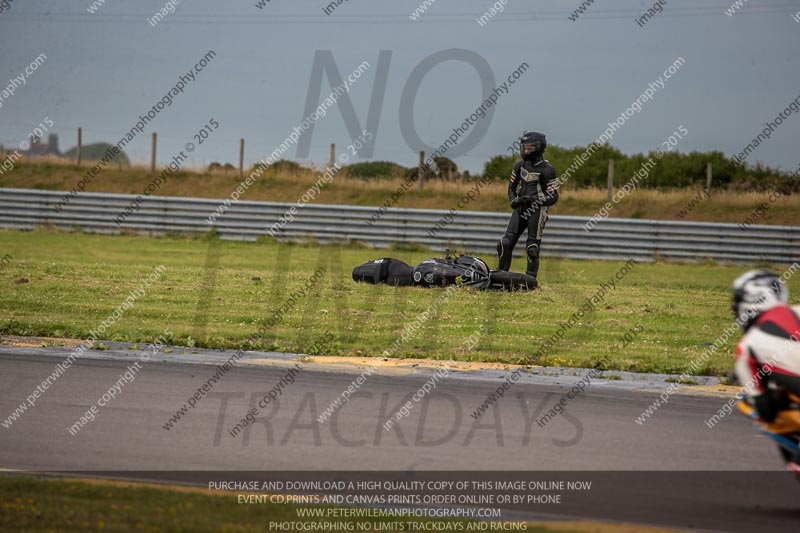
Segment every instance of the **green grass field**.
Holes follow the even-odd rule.
[[[544,288],[532,293],[454,292],[440,312],[421,322],[418,317],[445,294],[443,289],[398,288],[357,284],[350,278],[353,266],[388,254],[412,264],[436,254],[423,250],[378,250],[309,245],[283,245],[273,242],[245,243],[203,239],[91,235],[40,230],[33,232],[0,231],[0,256],[12,256],[0,266],[0,333],[86,339],[159,264],[165,267],[164,273],[104,335],[106,340],[148,343],[169,329],[175,345],[206,347],[243,347],[308,353],[320,342],[325,354],[379,356],[413,323],[421,327],[395,350],[394,356],[523,363],[617,272],[624,263],[544,259],[540,277]],[[733,321],[729,308],[729,284],[744,268],[709,264],[639,263],[588,313],[544,354],[541,365],[591,367],[606,359],[608,369],[673,373],[680,372]],[[732,366],[732,338],[724,349],[712,356],[702,374],[723,374]],[[327,270],[310,294],[287,303],[320,266]],[[487,332],[470,352],[463,341],[483,326]],[[263,338],[252,339],[257,330],[272,321]],[[800,292],[799,279],[791,279],[789,288]],[[517,259],[511,269],[524,270],[523,259]],[[621,340],[628,332],[633,340],[623,347]],[[289,307],[279,318],[275,313]]]
[[[309,527],[313,519],[319,526],[308,531],[324,531],[321,522],[335,522],[340,531],[404,531],[410,533],[435,530],[459,531],[479,524],[475,522],[437,519],[327,517],[323,519],[297,518],[300,505],[267,503],[239,504],[236,492],[213,493],[191,488],[175,488],[122,482],[40,479],[28,477],[0,476],[0,531],[17,532],[71,532],[75,531],[172,533],[177,532],[217,532],[236,533],[281,531],[275,527],[270,527],[270,522],[299,522]],[[669,533],[666,529],[632,525],[572,521],[564,522],[554,521],[545,523],[527,523],[524,532],[537,533]],[[478,529],[474,530],[503,530],[499,528]],[[427,525],[421,527],[413,525],[421,522]],[[451,529],[434,529],[449,525]]]
[[[296,505],[267,503],[249,504],[238,504],[236,493],[222,495],[157,488],[145,486],[8,477],[0,479],[0,530],[11,532],[39,531],[180,532],[213,531],[234,532],[277,531],[269,526],[271,522],[322,522],[323,519],[297,518]],[[345,524],[359,522],[374,525],[380,522],[409,522],[402,519],[332,518],[323,521]],[[545,533],[550,530],[535,528],[534,532]]]

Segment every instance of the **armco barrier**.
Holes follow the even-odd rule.
[[[800,259],[800,227],[757,225],[743,231],[734,224],[618,219],[604,219],[588,232],[582,227],[590,218],[571,216],[551,216],[547,224],[542,252],[546,256],[592,259],[634,259],[647,262],[656,258],[747,263],[791,263]],[[94,233],[116,233],[127,230],[145,234],[186,233],[206,233],[214,227],[221,238],[235,240],[254,240],[264,235],[293,204],[243,201],[234,204],[211,225],[207,218],[220,204],[221,200],[209,199],[151,196],[145,199],[140,208],[118,225],[113,221],[136,196],[104,193],[81,193],[71,199],[70,203],[57,213],[54,208],[64,196],[64,192],[0,188],[0,228],[28,229],[46,224],[68,230],[75,228]],[[321,242],[360,241],[379,248],[387,247],[393,243],[422,244],[439,253],[448,247],[470,252],[495,254],[495,245],[504,232],[510,213],[463,211],[454,216],[454,221],[431,236],[430,232],[447,212],[436,210],[390,208],[374,225],[367,223],[377,208],[333,205],[306,205],[297,210],[293,221],[282,228],[276,235],[278,239],[296,240],[313,239]],[[525,246],[517,246],[517,252],[521,253]]]

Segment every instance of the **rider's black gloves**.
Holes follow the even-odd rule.
[[[541,203],[542,206],[548,207],[554,205],[557,201],[559,196],[553,195],[550,196],[546,196],[544,200]]]
[[[511,202],[511,207],[514,209],[522,207],[530,207],[534,204],[538,204],[540,200],[538,197],[532,196],[520,196],[514,198]]]

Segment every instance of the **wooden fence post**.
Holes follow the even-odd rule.
[[[80,126],[78,129],[77,139],[76,158],[76,163],[79,168],[81,166],[82,156],[81,152],[82,148],[82,129]]]
[[[418,178],[418,189],[422,190],[424,186],[424,182],[426,174],[425,169],[424,163],[425,159],[425,152],[420,150],[419,155]]]
[[[240,139],[239,162],[239,166],[240,180],[243,179],[244,161],[245,139]]]
[[[710,190],[712,183],[713,175],[713,171],[712,164],[709,160],[709,162],[707,162],[706,173],[706,188]]]
[[[151,163],[150,167],[151,173],[155,173],[156,165],[156,157],[157,137],[157,133],[153,132],[152,135],[151,159]]]
[[[608,171],[607,184],[608,185],[607,198],[608,203],[612,202],[613,193],[614,185],[614,159],[609,159],[608,167]]]

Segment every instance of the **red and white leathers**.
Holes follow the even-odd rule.
[[[746,388],[749,402],[759,408],[759,413],[764,417],[758,399],[763,397],[770,383],[800,396],[800,306],[777,305],[764,311],[755,318],[738,344],[736,350],[735,371],[740,384]]]

